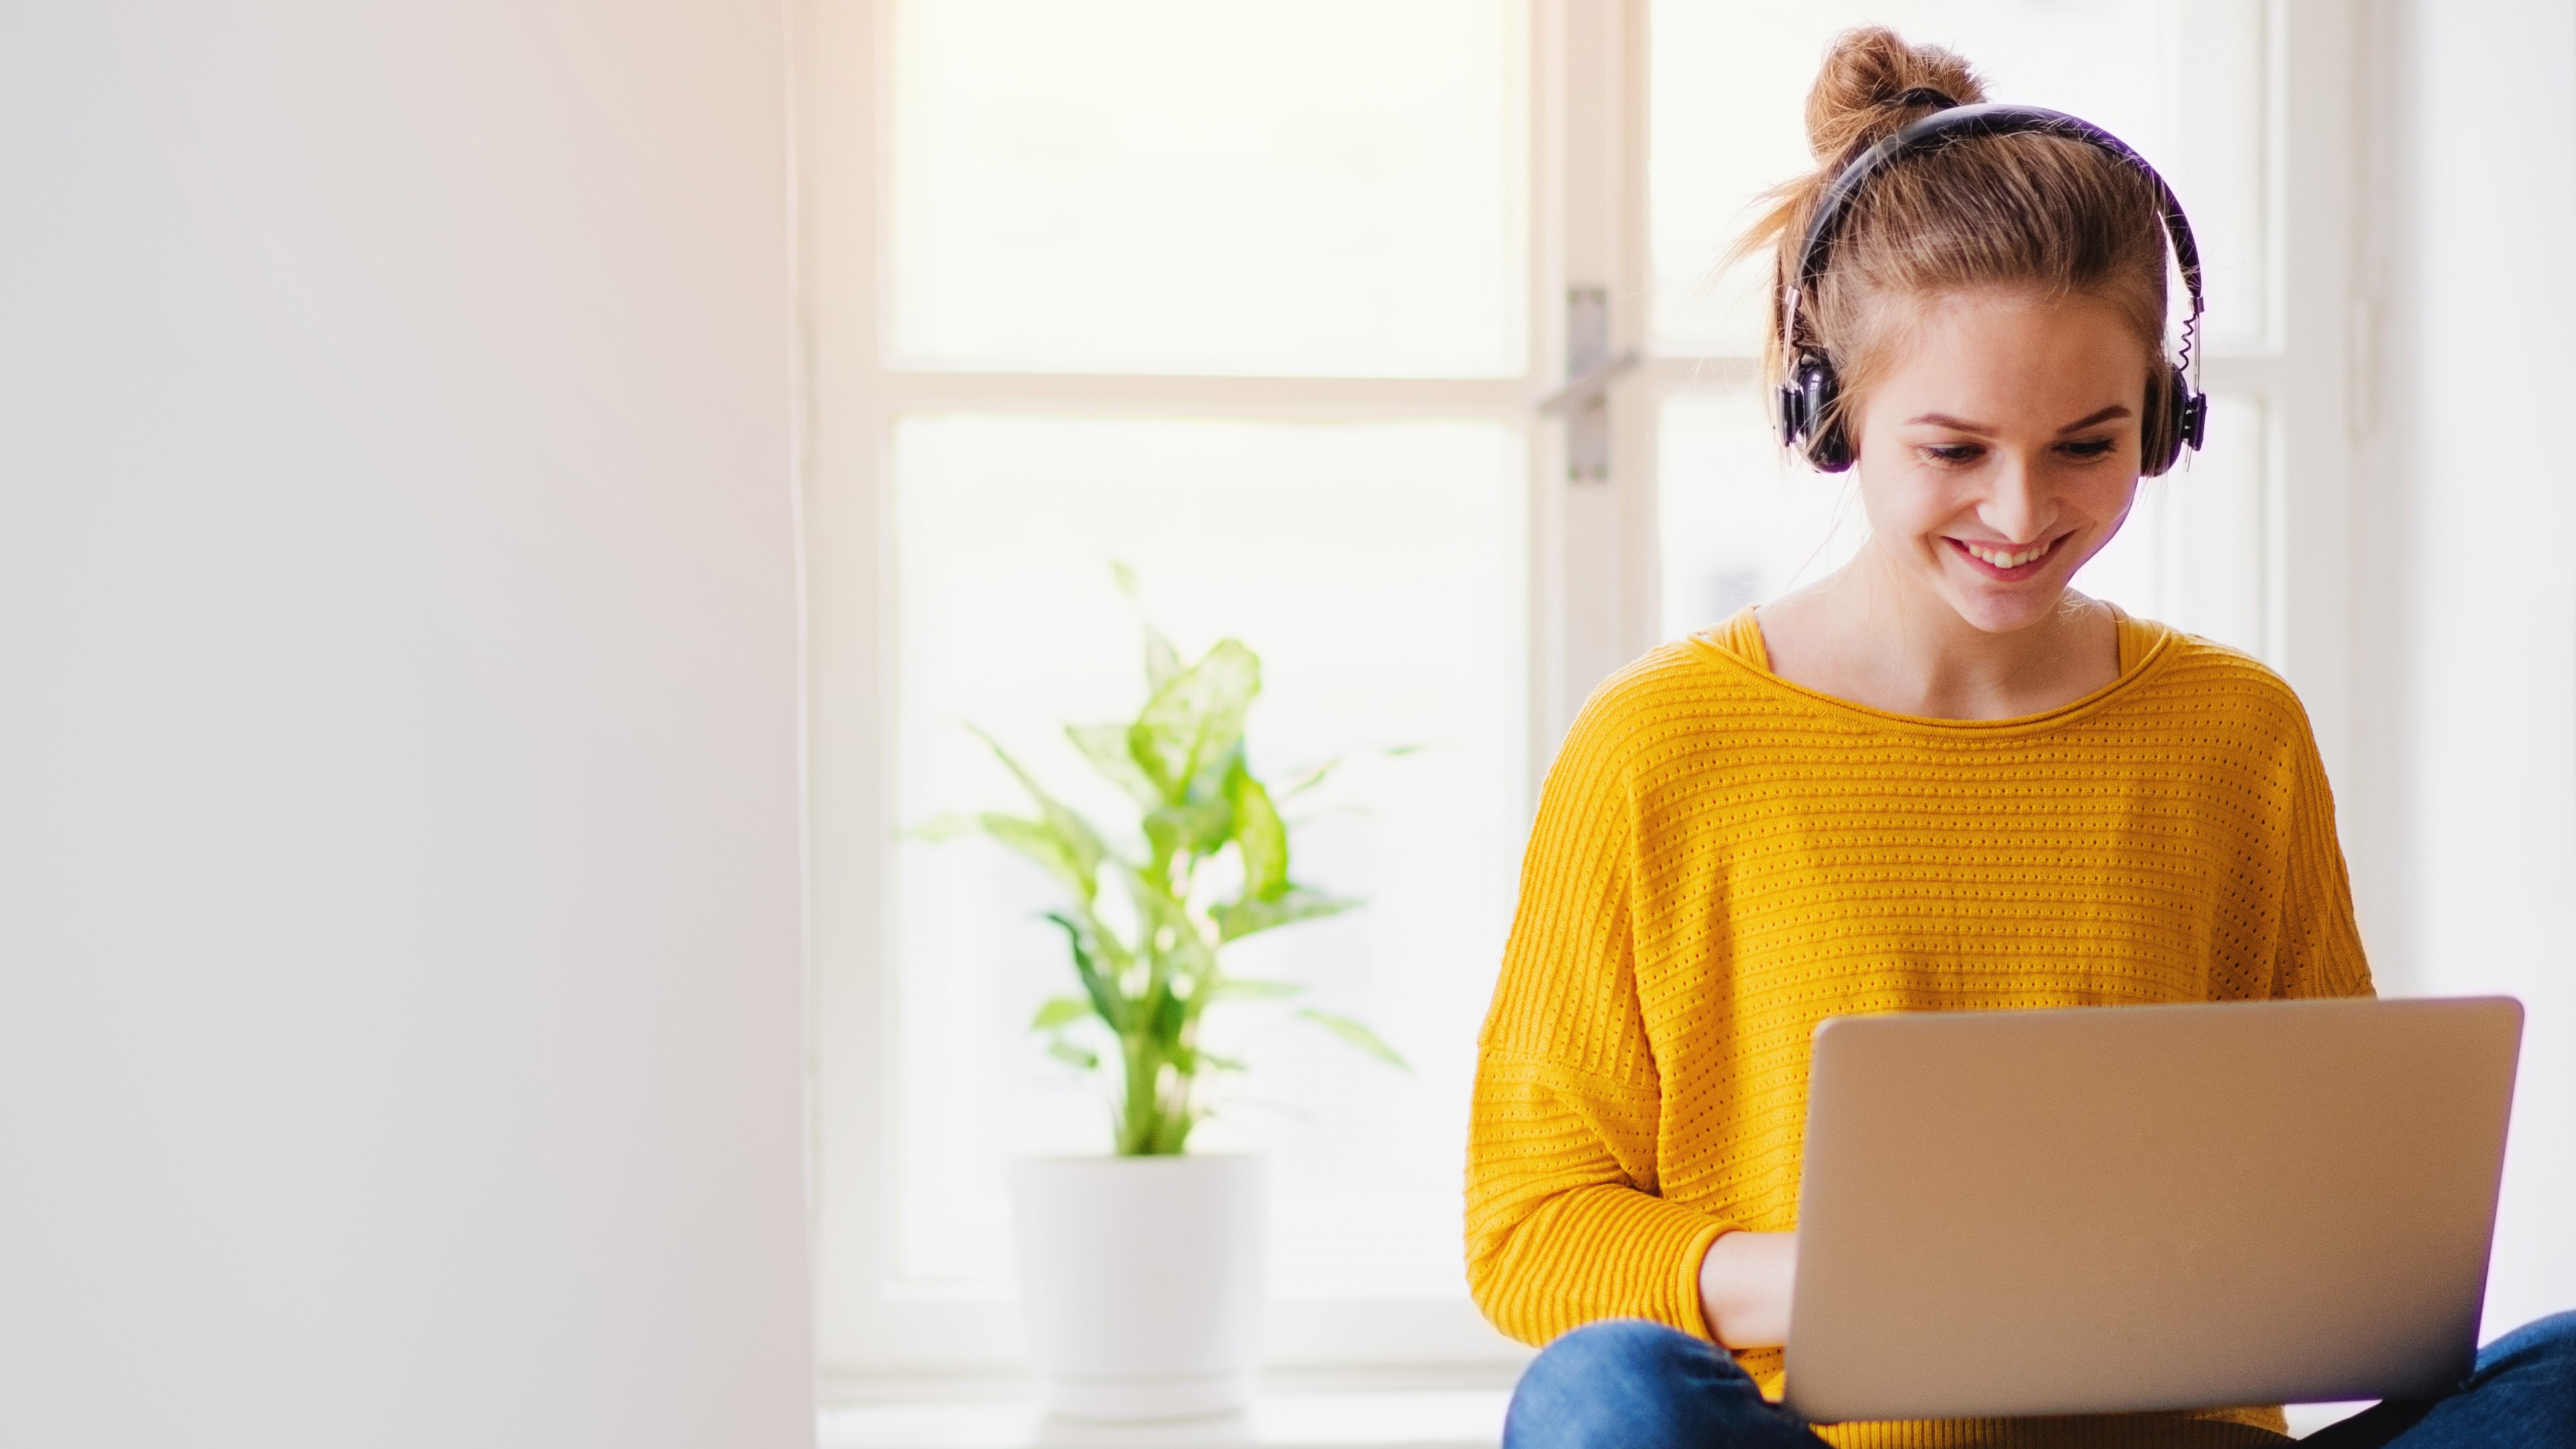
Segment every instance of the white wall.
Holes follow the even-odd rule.
[[[5,0],[0,29],[0,1444],[37,1446],[770,1446],[811,1442],[802,1133],[795,586],[789,453],[791,324],[783,7],[777,0]]]
[[[2576,1303],[2576,462],[2566,423],[2576,391],[2576,5],[2566,0],[2401,0],[2387,7],[2380,56],[2392,138],[2380,206],[2388,249],[2379,273],[2389,321],[2380,386],[2384,488],[2372,498],[2379,543],[2362,568],[2363,654],[2382,651],[2374,697],[2411,792],[2387,822],[2414,899],[2389,915],[2394,985],[2430,993],[2509,992],[2527,1003],[2527,1034],[2488,1311],[2489,1333]]]

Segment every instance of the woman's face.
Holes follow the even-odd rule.
[[[1856,410],[1857,478],[1879,561],[1978,629],[1997,634],[2025,628],[2050,616],[2076,570],[2111,539],[2128,513],[2141,469],[2141,418],[2148,364],[2142,348],[2107,307],[2087,299],[2039,300],[2005,291],[1947,297],[1933,305]]]

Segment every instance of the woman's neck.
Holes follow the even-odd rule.
[[[1985,720],[2039,714],[2074,701],[2112,682],[2120,672],[2117,620],[2111,608],[2071,592],[2036,624],[2007,633],[1992,633],[1972,626],[1944,601],[1914,586],[1867,547],[1836,574],[1759,609],[1757,619],[1774,674],[1802,687],[1892,713],[1940,719]]]

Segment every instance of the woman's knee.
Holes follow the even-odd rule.
[[[2505,1372],[2551,1375],[2576,1385],[2576,1311],[2553,1314],[2533,1321],[2491,1342],[2478,1354],[2477,1377],[2489,1378]]]
[[[1755,1386],[1722,1350],[1689,1334],[1646,1320],[1616,1319],[1587,1324],[1555,1339],[1524,1371],[1508,1413],[1504,1439],[1507,1449],[1654,1449],[1723,1443],[1737,1436],[1720,1432],[1748,1413],[1770,1418]]]
[[[1642,1319],[1625,1318],[1596,1321],[1571,1330],[1552,1341],[1529,1366],[1522,1383],[1568,1376],[1597,1385],[1607,1377],[1661,1380],[1678,1370],[1717,1357],[1717,1351],[1701,1340],[1666,1325]]]

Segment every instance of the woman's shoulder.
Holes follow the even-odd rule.
[[[1680,741],[1703,741],[1723,734],[1778,705],[1780,692],[1758,657],[1747,658],[1741,632],[1751,628],[1750,610],[1735,618],[1652,649],[1607,677],[1590,695],[1565,738],[1564,754],[1627,758]],[[1751,647],[1759,650],[1758,632]]]
[[[2122,616],[2124,657],[2135,651],[2143,677],[2134,701],[2137,707],[2180,724],[2209,723],[2232,719],[2249,725],[2292,732],[2304,740],[2312,734],[2306,710],[2294,687],[2277,670],[2246,650],[2155,621]]]

